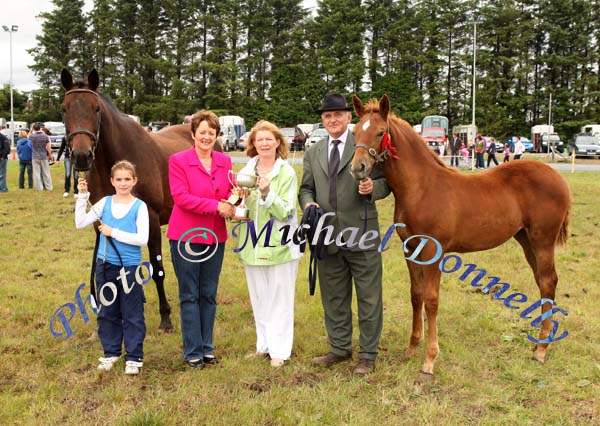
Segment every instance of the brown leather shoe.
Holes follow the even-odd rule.
[[[341,356],[330,352],[325,355],[313,358],[312,361],[312,365],[320,365],[328,367],[338,363],[350,360],[352,357],[351,355]]]
[[[369,374],[373,372],[375,368],[375,360],[361,358],[357,366],[354,371],[354,374],[359,375],[365,375]]]

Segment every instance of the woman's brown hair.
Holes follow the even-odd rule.
[[[220,131],[220,125],[219,120],[216,114],[210,111],[204,109],[197,112],[192,116],[191,127],[192,134],[195,134],[198,127],[202,121],[206,121],[208,123],[209,127],[215,129],[218,138]]]

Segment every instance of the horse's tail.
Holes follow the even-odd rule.
[[[570,206],[565,215],[562,223],[560,229],[559,233],[557,237],[557,243],[561,245],[565,245],[568,239],[569,235],[570,212]]]

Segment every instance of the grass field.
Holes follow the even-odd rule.
[[[303,257],[296,286],[296,316],[294,349],[290,364],[274,371],[265,359],[245,359],[254,349],[254,323],[242,267],[233,252],[233,239],[229,240],[219,288],[215,343],[221,365],[192,372],[182,361],[176,282],[168,251],[164,251],[167,278],[166,283],[176,333],[158,334],[158,300],[152,283],[145,287],[147,331],[143,372],[137,377],[125,377],[122,360],[111,372],[101,374],[95,370],[101,351],[100,342],[87,340],[94,328],[95,318],[86,324],[78,314],[72,322],[76,334],[67,340],[52,337],[48,323],[55,310],[67,302],[75,303],[74,292],[80,283],[87,282],[94,238],[92,229],[74,229],[74,198],[62,199],[63,168],[52,167],[54,191],[17,190],[17,164],[9,160],[8,193],[0,194],[0,318],[0,425],[364,425],[530,425],[600,425],[600,320],[598,316],[600,261],[600,173],[565,174],[574,195],[569,245],[556,249],[558,278],[557,305],[569,312],[568,318],[558,315],[561,330],[568,330],[570,336],[551,345],[544,366],[530,360],[532,346],[526,334],[538,334],[526,319],[458,279],[456,274],[443,274],[439,316],[440,350],[434,383],[421,390],[413,385],[422,362],[424,346],[417,357],[406,361],[402,354],[408,342],[411,320],[408,274],[398,239],[394,238],[384,256],[384,327],[376,372],[366,378],[353,377],[352,370],[357,360],[327,369],[311,367],[309,359],[328,350],[319,295],[308,296],[308,258]],[[511,288],[537,300],[539,293],[518,243],[511,241],[491,251],[461,255],[463,261],[475,263],[511,284]],[[378,204],[382,232],[392,223],[393,198],[389,197]]]

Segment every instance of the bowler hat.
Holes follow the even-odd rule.
[[[342,110],[347,111],[352,111],[352,107],[348,104],[344,96],[340,94],[330,93],[325,96],[319,109],[317,109],[314,111],[320,114],[326,111],[338,111]]]

